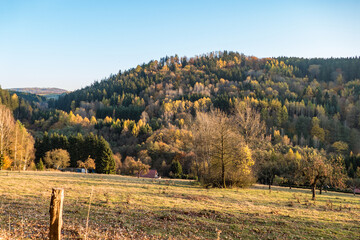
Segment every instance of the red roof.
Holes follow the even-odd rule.
[[[141,177],[150,178],[158,178],[158,175],[157,170],[149,170],[149,172],[147,174],[143,175],[141,175]]]

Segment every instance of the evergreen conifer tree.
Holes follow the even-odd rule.
[[[173,161],[171,165],[170,170],[174,175],[176,177],[181,177],[182,175],[182,167],[179,161],[177,160],[175,161]]]
[[[113,153],[109,145],[103,137],[100,137],[100,139],[98,139],[98,145],[97,152],[95,160],[98,174],[99,173],[111,174],[115,173],[115,162],[113,157]]]

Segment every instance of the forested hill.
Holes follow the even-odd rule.
[[[152,100],[165,99],[195,99],[204,96],[215,98],[225,95],[229,97],[239,97],[251,96],[255,98],[263,98],[293,101],[310,100],[314,103],[321,104],[334,95],[341,98],[341,91],[345,88],[356,88],[353,83],[345,84],[360,77],[360,58],[354,58],[309,59],[299,58],[285,58],[287,57],[259,59],[255,57],[248,57],[242,54],[231,52],[218,52],[192,58],[166,57],[158,61],[153,61],[133,69],[110,76],[109,78],[85,88],[71,93],[63,97],[56,103],[56,107],[68,111],[80,106],[81,101],[90,102],[102,102],[104,106],[125,107],[142,105],[141,100],[147,105],[152,93],[157,91],[156,96],[152,96]],[[306,95],[306,87],[311,84],[312,98]],[[227,87],[233,88],[229,93]]]
[[[360,117],[360,61],[358,57],[350,58],[312,59],[280,57],[276,58],[258,58],[237,53],[224,51],[190,58],[174,56],[155,60],[109,77],[88,87],[69,93],[56,100],[48,100],[48,109],[36,104],[28,119],[30,129],[40,137],[44,131],[49,132],[48,139],[37,139],[35,146],[38,150],[45,147],[70,149],[71,145],[69,139],[79,142],[90,133],[103,137],[109,142],[114,153],[119,153],[117,167],[124,163],[125,157],[134,157],[156,169],[163,175],[170,175],[172,162],[178,159],[186,174],[194,173],[192,160],[196,159],[193,155],[193,129],[198,113],[210,113],[212,109],[220,109],[231,117],[237,105],[245,104],[260,113],[261,121],[265,123],[267,137],[270,141],[274,151],[284,155],[290,150],[304,155],[308,146],[320,150],[325,154],[340,154],[345,157],[345,166],[349,176],[354,177],[357,169],[360,165]],[[262,151],[252,144],[251,150],[258,155],[254,157],[256,165]],[[44,152],[37,151],[36,158],[38,162]],[[74,155],[72,161],[76,162],[78,157]],[[53,139],[54,146],[47,143]],[[87,156],[85,151],[81,160]]]
[[[359,120],[360,104],[359,100],[360,86],[360,58],[307,59],[301,58],[268,58],[262,59],[233,52],[217,52],[191,58],[166,57],[111,76],[107,79],[80,90],[67,94],[54,103],[54,107],[68,111],[88,112],[96,113],[96,117],[103,119],[107,116],[117,119],[129,119],[138,121],[144,110],[153,122],[160,117],[160,125],[177,124],[188,113],[192,113],[196,110],[217,107],[227,112],[231,111],[232,104],[236,98],[240,99],[249,98],[253,106],[262,113],[262,117],[266,122],[268,131],[281,130],[282,134],[286,134],[294,144],[315,146],[330,149],[330,145],[338,141],[347,142],[349,151],[359,152]]]

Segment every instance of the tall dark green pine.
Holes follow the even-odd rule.
[[[170,169],[171,173],[172,171],[174,175],[176,177],[181,177],[182,173],[182,167],[179,161],[176,160],[172,162]]]
[[[95,159],[96,165],[96,171],[99,173],[111,174],[115,173],[115,162],[113,157],[113,153],[109,145],[103,137],[101,137],[98,141],[97,155]]]
[[[79,133],[75,136],[70,136],[68,140],[69,142],[68,152],[69,152],[71,159],[71,166],[73,167],[77,167],[77,161],[82,160],[80,161],[85,161],[90,154],[91,153],[86,153],[85,148],[84,139],[81,133]]]
[[[96,164],[96,169],[98,168],[97,166],[100,164],[101,152],[99,149],[98,141],[99,142],[98,136],[97,136],[92,133],[89,133],[84,139],[82,149],[81,151],[84,158],[84,160],[83,161],[87,159],[88,155],[89,156],[94,159],[95,159]]]
[[[113,156],[113,154],[110,148],[108,147],[107,146],[103,152],[102,156],[102,160],[103,170],[102,172],[108,174],[114,174],[115,172],[115,162]]]

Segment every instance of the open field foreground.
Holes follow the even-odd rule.
[[[360,239],[360,197],[341,193],[325,193],[317,196],[316,202],[311,201],[311,190],[274,187],[271,193],[263,185],[256,185],[249,189],[205,189],[190,181],[174,180],[156,180],[110,175],[101,175],[49,172],[12,172],[0,171],[0,239],[45,239],[48,233],[49,205],[52,187],[61,187],[65,189],[63,235],[65,239],[84,238],[89,197],[93,186],[93,195],[90,214],[88,239],[95,239]]]

